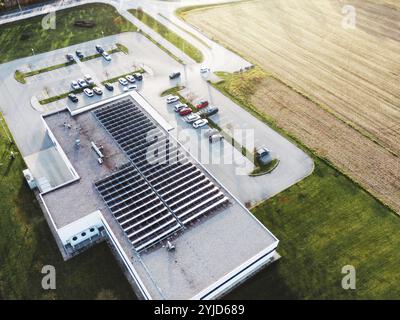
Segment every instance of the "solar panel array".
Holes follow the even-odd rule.
[[[95,183],[97,189],[126,234],[136,250],[140,251],[151,246],[202,216],[229,204],[229,199],[214,182],[209,179],[181,150],[175,140],[171,139],[168,135],[150,115],[130,99],[124,99],[94,111],[95,117],[115,140],[129,158],[131,162],[125,165],[118,171]]]

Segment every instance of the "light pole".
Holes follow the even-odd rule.
[[[187,71],[186,67],[187,67],[185,62],[183,62],[184,72],[184,80],[185,86],[188,86]]]
[[[32,54],[35,55],[34,49],[32,48],[31,47]]]

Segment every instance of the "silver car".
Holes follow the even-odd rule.
[[[88,83],[83,79],[78,79],[78,81],[77,81],[80,87],[82,88],[86,88],[88,85]]]
[[[174,108],[175,112],[179,112],[181,109],[189,107],[188,106],[188,105],[183,103],[179,103],[175,105],[174,104]]]
[[[135,78],[131,75],[128,75],[125,77],[126,79],[127,80],[131,83],[135,83],[136,82]]]
[[[201,117],[196,113],[191,113],[193,114],[188,114],[190,115],[186,116],[186,121],[190,123],[194,122],[201,119]]]
[[[110,55],[106,52],[104,51],[102,54],[103,58],[107,61],[111,61],[112,60]]]
[[[85,94],[89,97],[93,97],[94,95],[93,90],[89,88],[85,88],[84,91]]]
[[[196,121],[192,124],[195,129],[202,127],[208,124],[208,120],[206,119],[201,119]]]
[[[129,83],[128,82],[124,77],[123,79],[122,77],[118,79],[118,81],[121,85],[125,86]]]
[[[166,103],[169,104],[179,101],[179,97],[177,96],[171,96],[166,99]]]
[[[75,90],[79,89],[80,87],[80,86],[77,81],[72,81],[71,84],[72,89]]]

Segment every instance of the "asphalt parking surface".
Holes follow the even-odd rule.
[[[70,47],[21,59],[0,65],[1,82],[0,95],[4,97],[0,103],[0,107],[23,156],[33,160],[30,156],[53,147],[46,138],[44,126],[41,120],[42,114],[66,108],[78,108],[118,94],[122,92],[122,86],[116,82],[114,92],[109,92],[103,87],[104,96],[86,97],[83,93],[78,95],[80,101],[77,105],[65,99],[43,106],[31,103],[32,97],[43,98],[47,95],[53,96],[70,90],[70,82],[90,73],[97,84],[107,79],[132,71],[139,66],[147,70],[143,81],[137,89],[175,129],[172,133],[180,140],[189,151],[193,154],[236,196],[244,203],[253,204],[278,193],[310,174],[313,169],[313,161],[303,151],[244,110],[206,82],[207,78],[203,77],[198,70],[205,64],[197,64],[183,54],[180,57],[187,62],[185,66],[181,65],[140,34],[131,32],[104,38]],[[255,146],[267,146],[280,160],[278,167],[270,174],[252,178],[248,174],[253,168],[252,164],[226,141],[210,145],[201,129],[194,129],[167,105],[164,97],[159,96],[162,91],[178,84],[182,84],[186,87],[182,94],[191,99],[205,98],[221,110],[211,118],[226,131],[249,129],[254,135]],[[40,68],[64,62],[66,53],[74,53],[78,48],[87,55],[95,53],[94,44],[101,44],[106,50],[112,47],[118,42],[129,48],[129,54],[118,53],[112,54],[112,62],[107,62],[101,57],[28,78],[28,83],[24,85],[14,80],[14,73],[16,69],[24,70]],[[215,60],[215,66],[209,56],[206,62],[209,69],[216,71],[233,71],[250,64],[236,55],[228,60],[225,69],[221,57]],[[180,79],[170,80],[168,76],[172,71],[180,71],[182,75]],[[172,50],[171,45],[165,42],[166,47]],[[59,162],[55,167],[61,166]]]

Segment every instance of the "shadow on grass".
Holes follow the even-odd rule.
[[[254,276],[228,294],[222,298],[225,300],[295,300],[299,298],[286,284],[284,278],[280,276],[279,271],[280,264],[283,262],[284,257],[268,266],[259,272]]]

